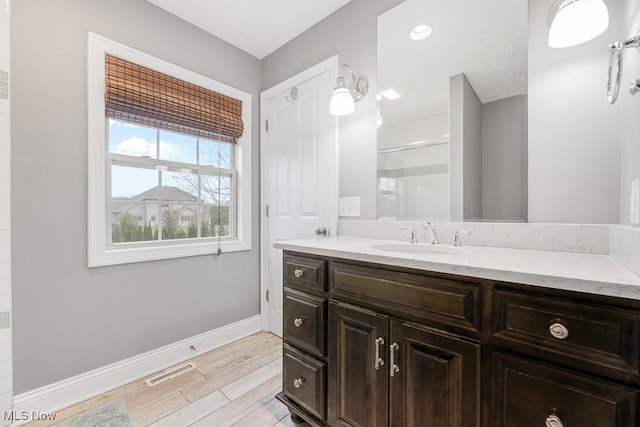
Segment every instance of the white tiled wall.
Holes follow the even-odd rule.
[[[0,426],[8,425],[7,414],[12,408],[12,390],[11,329],[10,325],[11,293],[10,244],[10,161],[9,78],[10,61],[9,48],[9,0],[0,0]]]

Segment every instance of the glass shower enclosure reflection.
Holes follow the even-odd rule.
[[[391,148],[378,149],[378,160],[377,180],[378,188],[378,219],[387,220],[423,220],[427,218],[431,220],[450,220],[450,155],[449,138],[435,140],[420,141]]]

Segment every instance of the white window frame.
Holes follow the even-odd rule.
[[[252,135],[251,124],[252,96],[248,93],[203,76],[90,32],[88,36],[88,267],[95,267],[183,257],[214,254],[218,248],[217,238],[178,240],[161,245],[109,248],[106,233],[108,223],[106,184],[107,150],[105,110],[105,57],[107,53],[242,101],[243,135],[236,143],[236,231],[235,237],[220,239],[222,253],[251,250],[251,145]]]

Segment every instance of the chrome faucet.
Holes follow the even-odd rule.
[[[471,231],[455,229],[455,230],[451,244],[452,246],[461,247],[463,246],[460,238],[460,234],[470,235]]]
[[[410,232],[409,243],[417,243],[418,241],[416,237],[415,231],[413,226],[412,226],[408,228],[401,228],[401,230],[408,231]]]
[[[430,236],[428,244],[435,245],[439,244],[439,240],[437,235],[437,231],[433,222],[432,222],[427,221],[424,225],[423,223],[423,228],[429,230]]]

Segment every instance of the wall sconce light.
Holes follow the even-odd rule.
[[[337,79],[337,84],[333,91],[330,103],[330,112],[332,115],[341,116],[351,114],[355,109],[355,103],[365,96],[368,90],[368,80],[363,76],[356,76],[352,68],[348,64],[343,64],[341,68],[340,73]],[[352,79],[350,84],[347,88],[342,72],[345,67],[351,72]]]
[[[603,0],[556,0],[551,9],[548,19],[550,27],[548,38],[548,45],[553,48],[562,48],[577,45],[595,38],[606,30],[609,24],[609,16],[607,7]]]

